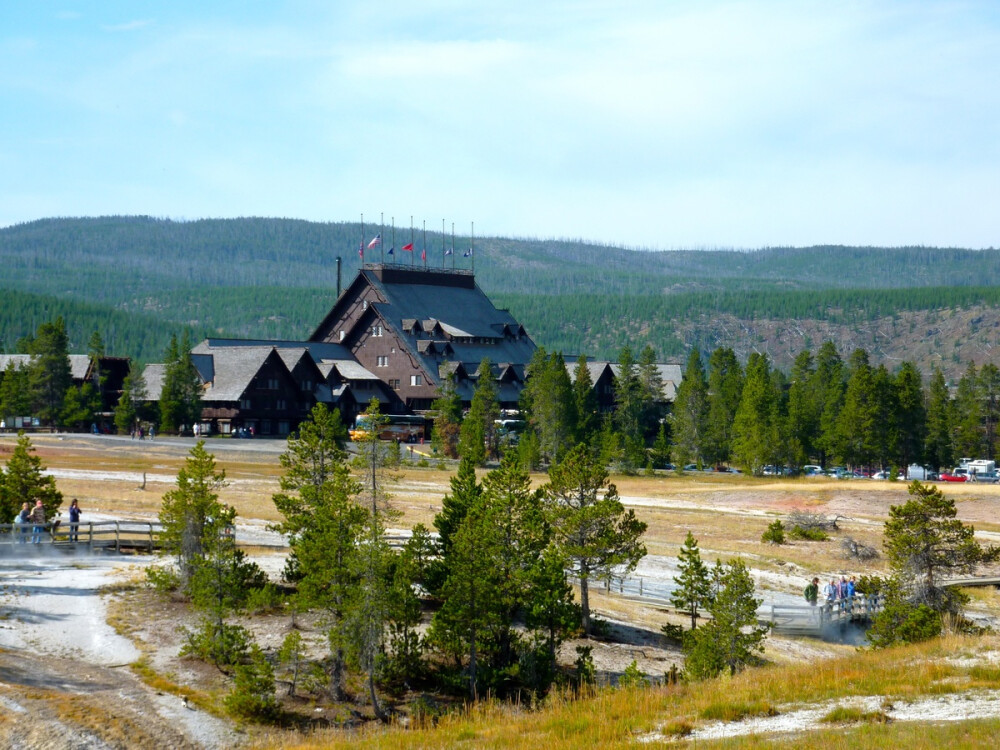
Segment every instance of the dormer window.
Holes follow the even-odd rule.
[[[383,337],[383,325],[374,325],[371,330],[373,337]]]

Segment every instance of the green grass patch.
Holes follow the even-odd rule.
[[[775,707],[767,701],[755,701],[751,702],[719,702],[711,704],[701,711],[700,718],[707,720],[730,721],[738,721],[751,717],[766,717],[775,716],[779,713]]]
[[[794,540],[809,541],[824,541],[829,539],[829,535],[821,529],[815,528],[806,528],[796,525],[788,533],[789,538]]]
[[[988,683],[993,687],[1000,683],[1000,665],[991,665],[976,665],[970,668],[969,673],[970,678],[979,682]]]
[[[889,723],[891,720],[887,713],[881,710],[869,711],[865,711],[861,708],[844,706],[838,706],[822,717],[820,721],[826,723],[865,723],[880,724]]]

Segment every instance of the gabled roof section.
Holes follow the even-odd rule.
[[[214,379],[207,384],[202,396],[205,401],[236,401],[240,399],[268,358],[273,355],[277,356],[274,347],[259,346],[215,347],[211,353],[214,366]]]
[[[71,378],[78,381],[85,381],[90,371],[91,360],[89,355],[83,354],[70,354],[68,357],[70,365]],[[0,354],[0,371],[5,370],[9,363],[13,362],[16,367],[22,367],[26,368],[30,365],[33,355],[25,354]]]
[[[165,364],[156,363],[147,365],[143,372],[143,378],[146,388],[146,398],[150,401],[159,401],[161,396],[165,373],[166,368]]]

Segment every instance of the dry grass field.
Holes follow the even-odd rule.
[[[675,556],[688,531],[694,533],[707,560],[743,556],[762,588],[794,595],[813,576],[882,572],[881,561],[864,565],[845,559],[839,542],[846,536],[880,548],[882,525],[892,504],[906,501],[906,484],[865,480],[761,479],[735,475],[693,473],[612,478],[623,500],[649,526],[645,539],[652,566]],[[553,699],[549,712],[529,714],[515,707],[486,706],[442,720],[440,730],[358,736],[327,733],[319,744],[285,735],[260,735],[261,746],[316,747],[358,742],[379,747],[498,746],[600,747],[633,744],[640,736],[654,745],[706,725],[706,701],[768,702],[784,710],[791,701],[873,693],[905,694],[906,659],[925,659],[927,651],[900,652],[902,661],[865,655],[862,661],[850,645],[772,636],[767,643],[768,668],[697,690],[685,686],[644,691],[611,691],[584,702]],[[127,518],[150,518],[157,514],[163,494],[170,489],[193,441],[166,438],[153,442],[104,437],[37,435],[31,441],[67,499],[77,497],[85,513]],[[135,673],[153,689],[212,706],[220,689],[219,678],[175,658],[182,607],[151,601],[145,589],[126,585],[109,598],[109,621],[146,654]],[[607,680],[634,660],[645,673],[658,677],[683,661],[678,650],[659,643],[659,629],[666,622],[685,623],[685,617],[664,608],[631,602],[595,589],[591,605],[610,625],[609,637],[595,646],[595,664]],[[220,498],[235,507],[242,521],[260,524],[279,520],[270,497],[279,489],[281,442],[217,440],[206,443],[228,478]],[[432,523],[455,467],[431,461],[429,467],[404,466],[397,471],[391,489],[399,528]],[[1000,487],[985,485],[942,485],[945,492],[955,498],[961,520],[974,524],[984,541],[1000,543]],[[797,509],[838,518],[838,529],[827,542],[794,541],[777,547],[760,542],[765,527]],[[1000,673],[935,672],[914,691],[932,694],[946,684],[1000,689]],[[889,731],[860,723],[843,734],[866,745],[873,735],[924,747],[903,724]],[[290,624],[280,617],[271,623],[246,621],[265,647],[276,646]],[[1000,598],[994,590],[970,590],[973,610],[983,615],[1000,616]],[[831,675],[855,674],[856,667],[873,670],[870,680],[859,673],[846,694],[831,684]],[[808,734],[822,747],[840,747],[833,729],[818,729]],[[78,702],[53,702],[56,713],[71,721]],[[748,739],[712,740],[706,736],[698,744],[721,742],[726,746],[760,745]],[[952,640],[944,650],[980,652],[982,647]],[[10,451],[16,437],[0,434],[0,462]],[[998,727],[991,719],[970,735],[975,741]],[[153,616],[129,621],[136,606]],[[574,641],[564,646],[564,660],[572,663]],[[951,742],[950,729],[926,734]],[[249,554],[275,557],[275,550],[249,549]],[[1000,644],[988,640],[990,653],[1000,652]],[[536,474],[532,482],[541,486],[546,475]],[[267,567],[280,570],[280,559]]]

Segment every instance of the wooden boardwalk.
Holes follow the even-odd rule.
[[[162,525],[158,522],[126,520],[111,520],[92,522],[81,522],[72,530],[69,524],[59,524],[53,529],[51,524],[46,524],[43,531],[38,535],[39,543],[33,543],[33,524],[0,524],[0,555],[32,554],[35,549],[56,550],[67,553],[87,552],[144,553],[150,554],[159,550]]]

